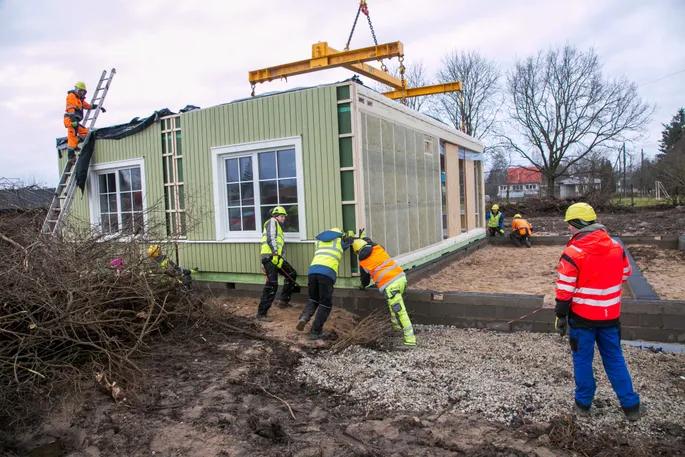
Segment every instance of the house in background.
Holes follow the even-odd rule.
[[[231,283],[263,283],[259,256],[262,227],[274,205],[284,206],[289,213],[285,223],[286,257],[301,275],[305,275],[314,251],[315,235],[333,227],[356,231],[364,227],[371,238],[382,245],[406,268],[417,266],[484,236],[483,143],[386,97],[354,81],[350,81],[253,97],[217,106],[168,115],[120,140],[97,139],[83,198],[75,198],[68,223],[86,223],[103,234],[128,233],[143,243],[172,242],[178,246],[178,263],[199,269],[198,279]],[[358,268],[352,251],[341,261],[338,285],[346,288],[357,284]],[[64,153],[58,164],[61,170],[67,157]],[[163,228],[154,233],[152,227]]]
[[[499,185],[498,190],[497,197],[501,199],[512,199],[510,200],[520,199],[531,196],[540,196],[542,189],[542,173],[536,168],[511,167],[507,169],[506,184]]]
[[[586,194],[589,190],[601,188],[601,178],[592,178],[585,176],[580,176],[578,177],[571,177],[558,181],[558,198],[563,199],[577,197]]]
[[[26,211],[37,209],[47,209],[51,204],[56,188],[45,188],[35,185],[21,187],[13,187],[0,189],[0,212]]]

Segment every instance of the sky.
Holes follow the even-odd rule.
[[[135,117],[145,117],[161,107],[177,111],[190,103],[203,108],[250,96],[248,71],[309,58],[312,44],[323,40],[342,50],[358,8],[358,0],[263,0],[259,1],[213,0],[0,0],[0,177],[54,186],[59,178],[55,138],[66,135],[62,121],[66,94],[79,79],[87,83],[91,97],[103,69],[117,68],[98,127],[131,121]],[[645,127],[645,139],[629,147],[634,150],[644,149],[647,157],[656,153],[662,127],[685,102],[685,36],[682,32],[685,4],[684,0],[576,0],[572,2],[557,0],[367,0],[378,43],[403,41],[406,63],[420,60],[431,74],[438,70],[445,55],[455,50],[475,50],[495,61],[504,73],[520,58],[569,43],[583,49],[594,48],[602,60],[606,77],[625,77],[639,85],[639,94],[656,108],[651,123]],[[333,69],[258,85],[255,92],[260,93],[333,82],[349,78],[353,73],[343,69]],[[352,40],[351,48],[373,45],[368,25],[362,15]]]

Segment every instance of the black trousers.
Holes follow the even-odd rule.
[[[500,231],[499,227],[495,228],[488,227],[487,230],[487,234],[490,236],[504,236]]]
[[[521,235],[519,231],[514,231],[510,233],[510,238],[516,247],[521,247],[523,242],[525,242],[529,238],[529,234],[527,232],[525,235]]]
[[[278,287],[278,273],[285,277],[285,280],[280,299],[287,303],[290,301],[296,282],[297,274],[293,267],[284,259],[281,269],[278,269],[271,261],[271,257],[262,259],[262,265],[265,273],[266,279],[265,285],[262,293],[258,307],[258,314],[262,315],[266,315],[272,304],[276,295]]]
[[[316,313],[311,329],[311,333],[322,333],[323,327],[329,316],[332,310],[332,300],[334,289],[334,281],[326,275],[318,274],[313,274],[308,276],[308,283],[309,299],[299,319],[308,322],[315,313]]]

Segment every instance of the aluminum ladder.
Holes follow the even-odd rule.
[[[54,196],[42,227],[42,232],[48,234],[57,234],[67,216],[75,195],[77,186],[74,172],[76,161],[71,161],[67,160]],[[88,132],[84,140],[77,145],[80,150],[89,140],[107,94],[112,80],[117,71],[113,67],[108,74],[106,70],[103,71],[94,94],[90,102],[91,105],[96,104],[97,108],[88,110],[83,120],[83,126],[87,128]]]

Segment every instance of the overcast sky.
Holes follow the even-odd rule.
[[[249,96],[248,71],[310,57],[311,44],[322,40],[343,49],[359,3],[355,0],[263,0],[259,1],[207,0],[0,0],[0,176],[55,185],[58,179],[54,138],[65,135],[62,118],[66,93],[78,79],[86,82],[92,94],[102,70],[114,67],[118,70],[106,101],[107,112],[98,118],[98,126],[127,122],[135,116],[145,117],[161,107],[176,111],[188,104],[206,107]],[[594,46],[609,77],[625,76],[640,85],[640,95],[657,106],[646,140],[636,146],[652,156],[656,150],[662,123],[668,122],[677,109],[685,105],[685,41],[684,37],[685,0],[458,0],[367,0],[378,42],[403,41],[407,62],[420,59],[432,74],[437,68],[448,51],[474,49],[497,62],[505,72],[515,60],[540,50],[571,43],[583,49]],[[330,70],[257,86],[257,93],[342,80],[353,74],[345,70]],[[369,28],[361,17],[351,47],[372,45]]]

